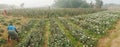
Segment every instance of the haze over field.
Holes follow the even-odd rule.
[[[54,0],[0,0],[0,4],[6,4],[13,5],[20,6],[21,3],[25,3],[25,6],[23,7],[43,7],[52,5],[54,2]],[[112,3],[120,4],[119,1],[120,3],[120,0],[104,0],[102,1],[106,4],[107,3]],[[94,2],[96,1],[92,0],[86,0],[89,2],[93,1]]]

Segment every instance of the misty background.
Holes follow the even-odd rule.
[[[51,6],[56,2],[53,0],[0,0],[0,7],[3,8],[16,7],[20,7],[21,4],[24,3],[24,8],[31,8],[42,7],[46,7]],[[102,0],[104,3],[104,5],[109,4],[113,4],[111,5],[116,4],[118,4],[116,5],[120,4],[120,0]],[[95,2],[95,0],[87,0],[88,4],[89,3],[92,1],[94,4]]]

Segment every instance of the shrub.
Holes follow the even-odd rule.
[[[2,35],[3,34],[0,34],[0,38]]]
[[[9,25],[5,22],[2,22],[2,25],[7,26]]]
[[[2,38],[0,40],[0,44],[6,44],[7,42],[8,41]]]
[[[5,31],[2,29],[0,29],[0,33],[3,33]]]
[[[20,22],[16,22],[17,25],[21,25],[21,23]]]

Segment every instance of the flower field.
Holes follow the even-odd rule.
[[[119,20],[120,16],[120,11],[106,11],[98,12],[90,14],[87,13],[82,15],[83,14],[79,14],[79,11],[75,10],[74,11],[66,9],[64,13],[62,11],[64,10],[59,11],[59,13],[57,9],[53,10],[57,12],[50,11],[49,13],[46,11],[45,10],[42,12],[34,12],[33,15],[32,15],[33,14],[29,14],[33,12],[32,11],[31,9],[30,12],[29,11],[23,14],[20,13],[20,14],[16,12],[16,13],[12,14],[16,17],[15,15],[22,15],[18,17],[22,17],[21,16],[25,17],[29,16],[31,16],[29,17],[30,18],[26,24],[22,24],[19,28],[19,32],[20,42],[13,46],[16,47],[96,47],[97,45],[98,40],[102,37],[106,36],[108,34],[107,30],[112,29],[114,24]],[[49,14],[44,14],[46,15],[44,17],[43,15],[44,12],[46,12]],[[0,42],[1,42],[5,43],[4,42],[4,40],[0,39]],[[0,29],[0,37],[2,32]],[[9,15],[12,15],[10,12]],[[20,9],[19,11],[21,11]],[[42,18],[41,16],[42,16],[43,16]],[[1,45],[2,45],[1,43],[0,44]],[[67,12],[69,13],[66,13]],[[28,16],[26,16],[25,15],[26,15]],[[71,16],[68,16],[69,15]],[[2,19],[1,20],[2,22]]]

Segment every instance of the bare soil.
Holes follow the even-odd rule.
[[[108,31],[110,34],[109,35],[105,37],[100,39],[98,43],[98,46],[96,47],[120,47],[120,21],[118,21],[117,24],[116,24],[114,29]]]

